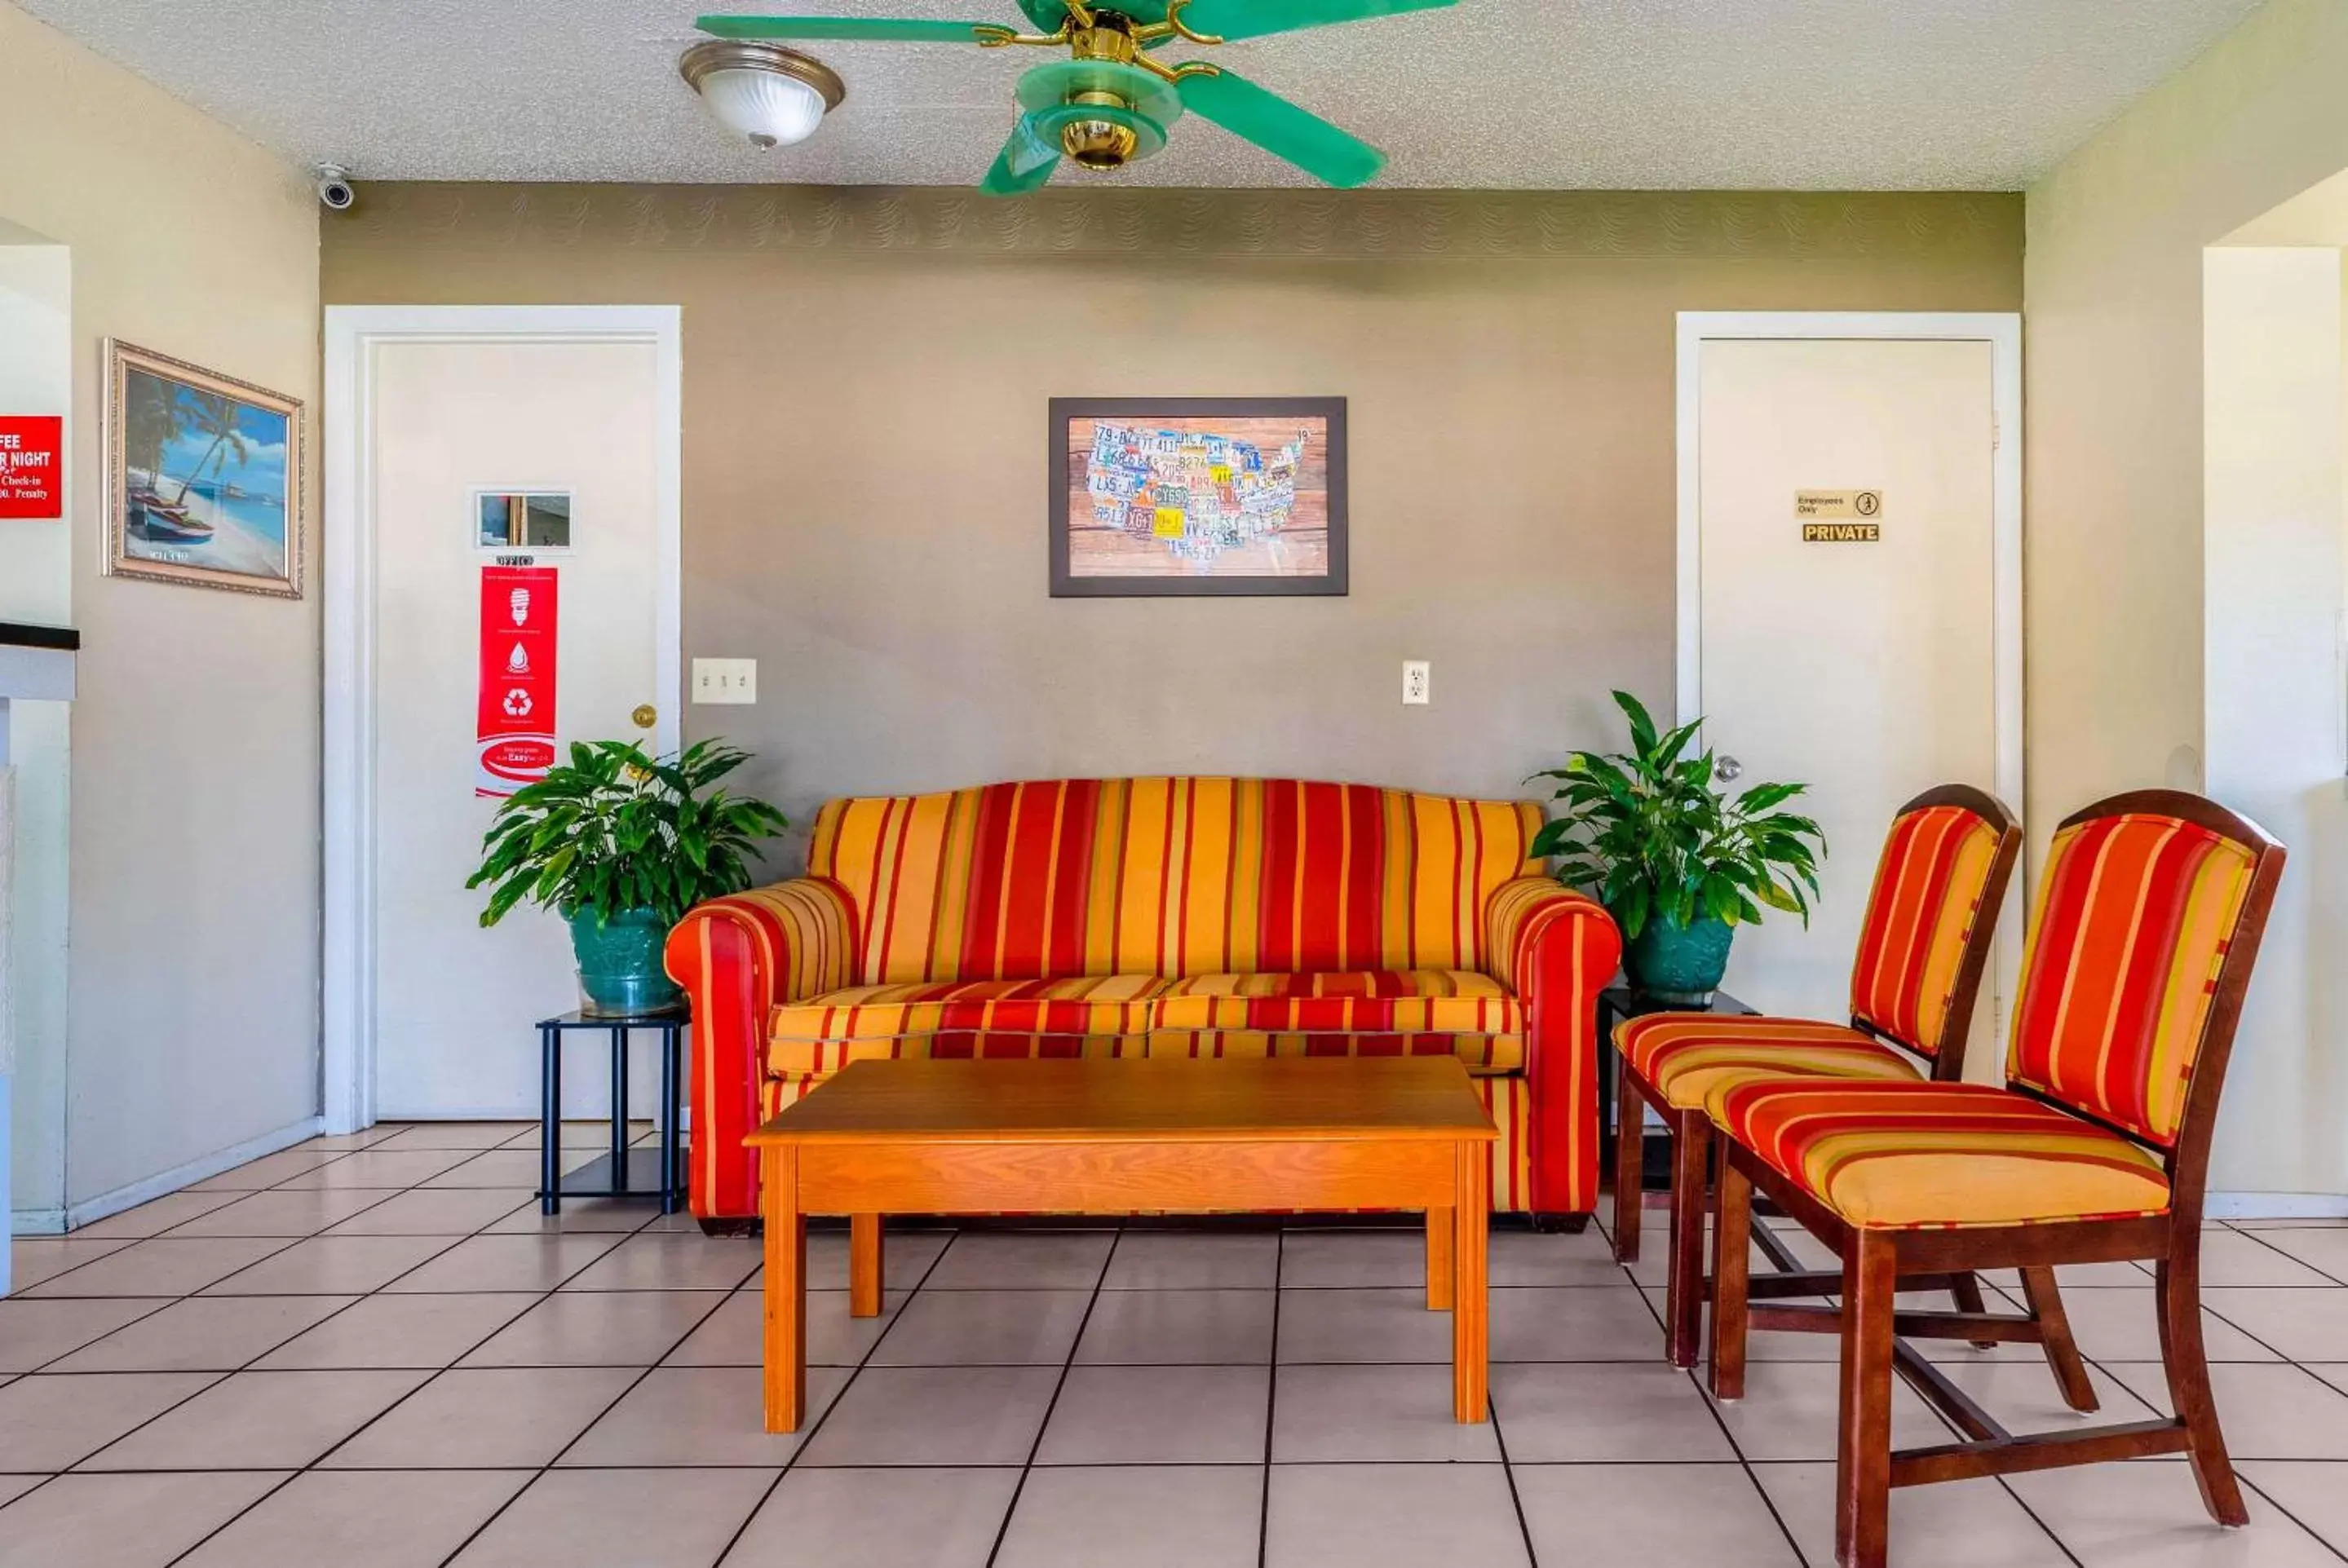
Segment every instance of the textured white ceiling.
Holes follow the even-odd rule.
[[[1386,149],[1386,185],[1466,188],[2020,189],[2120,109],[2230,29],[2259,0],[1465,0],[1455,8],[1227,46],[1216,57]],[[675,57],[692,39],[695,0],[15,0],[24,8],[265,143],[303,161],[339,160],[363,179],[964,184],[978,179],[1009,128],[1012,84],[1043,52],[877,43],[809,46],[848,81],[850,97],[809,143],[764,155],[730,142],[676,77]],[[1296,185],[1306,178],[1212,126],[1191,120],[1158,159],[1114,176],[1057,176],[1183,186]],[[771,0],[744,10],[1018,20],[1012,0]]]

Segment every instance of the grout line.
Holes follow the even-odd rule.
[[[995,1568],[1028,1478],[1035,1466],[1035,1460],[1056,1410],[1056,1406],[1101,1294],[1101,1287],[1124,1232],[1121,1223],[1114,1231],[1110,1245],[1104,1253],[1084,1315],[1071,1338],[1067,1354],[1011,1496],[985,1563],[985,1568]]]
[[[857,1378],[860,1376],[906,1307],[919,1294],[941,1263],[953,1238],[950,1235],[947,1245],[938,1249],[924,1266],[921,1276],[904,1294],[895,1316],[887,1312],[888,1289],[885,1244],[883,1255],[882,1288],[883,1327],[822,1411],[814,1418],[775,1477],[728,1539],[715,1562],[721,1566],[788,1476],[794,1472],[830,1415],[844,1401]]]
[[[2054,1529],[2011,1485],[2009,1475],[2000,1474],[1993,1478],[1998,1485],[2046,1536],[2067,1561],[2078,1568],[2085,1568],[2084,1562],[2069,1546]]]
[[[1508,1450],[1500,1416],[1498,1399],[1489,1390],[1488,1378],[1487,1419],[1490,1424],[1499,1455],[1499,1464],[1524,1543],[1528,1568],[1539,1568],[1539,1559]]]
[[[2235,1466],[2234,1471],[2238,1484],[2250,1490],[2303,1532],[2334,1557],[2348,1561],[2348,1553],[2336,1546],[2324,1535],[2309,1525],[2270,1493]]]
[[[200,1549],[212,1538],[229,1528],[241,1519],[260,1506],[301,1476],[317,1469],[329,1458],[355,1438],[388,1415],[391,1411],[403,1406],[423,1389],[436,1382],[448,1371],[454,1368],[457,1363],[493,1337],[520,1317],[536,1309],[554,1294],[551,1289],[541,1296],[540,1301],[523,1308],[505,1320],[470,1346],[459,1352],[458,1356],[438,1368],[429,1369],[428,1374],[407,1392],[333,1443],[305,1464],[285,1477],[277,1487],[273,1487],[242,1509],[239,1511],[190,1547],[179,1556],[171,1560],[175,1563],[181,1561]],[[487,1233],[489,1225],[499,1224],[510,1216],[514,1211],[510,1210],[505,1214],[494,1217],[471,1233],[452,1237],[449,1246],[439,1249],[409,1269],[359,1296],[343,1308],[304,1329],[301,1334],[294,1335],[255,1358],[256,1361],[274,1353],[277,1349],[327,1322],[355,1307],[361,1301],[373,1298],[385,1293],[390,1284],[440,1256],[444,1255],[467,1241]],[[416,1368],[367,1368],[371,1370],[416,1370]],[[254,1363],[250,1362],[239,1371],[250,1368]],[[468,1294],[507,1294],[498,1293],[479,1292]],[[592,1266],[593,1260],[581,1266]],[[530,1483],[526,1482],[521,1490],[526,1490]],[[412,1187],[404,1191],[413,1191],[418,1189]],[[526,1292],[516,1292],[511,1294],[530,1294]],[[650,1224],[649,1214],[645,1223]],[[604,1255],[598,1253],[598,1259]],[[588,1233],[600,1235],[608,1233]],[[228,1376],[237,1375],[232,1373]]]
[[[1267,1392],[1263,1467],[1260,1494],[1258,1568],[1269,1568],[1269,1517],[1277,1406],[1277,1386],[1280,1374],[1280,1317],[1286,1231],[1282,1229],[1274,1232],[1275,1256],[1273,1276],[1272,1339],[1266,1378]]]

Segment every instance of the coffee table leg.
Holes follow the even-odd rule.
[[[795,1431],[800,1426],[805,1404],[806,1360],[805,1327],[805,1228],[797,1190],[798,1158],[795,1147],[771,1144],[762,1151],[762,1189],[765,1213],[764,1343],[765,1428],[770,1434]]]
[[[1455,1282],[1453,1296],[1456,1420],[1468,1425],[1487,1419],[1488,1394],[1487,1248],[1489,1218],[1488,1208],[1489,1150],[1484,1143],[1463,1143],[1458,1145],[1454,1255]]]
[[[852,1317],[873,1317],[880,1315],[883,1306],[884,1255],[883,1226],[881,1215],[859,1214],[850,1217],[850,1309]]]
[[[1426,1214],[1426,1305],[1429,1311],[1441,1311],[1452,1308],[1456,1267],[1452,1248],[1457,1221],[1453,1208],[1430,1208]]]

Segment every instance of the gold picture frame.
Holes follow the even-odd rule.
[[[295,600],[303,597],[306,416],[302,400],[127,343],[107,341],[105,574]]]

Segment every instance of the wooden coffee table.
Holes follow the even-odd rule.
[[[1498,1134],[1460,1064],[1452,1058],[1262,1060],[883,1061],[854,1063],[745,1140],[760,1152],[765,1231],[765,1417],[768,1432],[796,1431],[805,1410],[805,1215],[850,1215],[850,1313],[876,1317],[882,1307],[882,1216],[891,1214],[1122,1214],[1385,1209],[1426,1212],[1427,1307],[1454,1312],[1455,1419],[1482,1422],[1487,1411],[1486,1258],[1490,1148]]]

